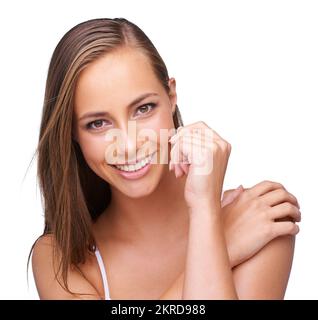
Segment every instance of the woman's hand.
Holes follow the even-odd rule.
[[[175,135],[169,140],[173,146],[171,149],[171,160],[169,166],[170,170],[175,170],[176,178],[181,177],[184,172],[187,176],[184,193],[187,205],[191,208],[207,203],[212,204],[218,208],[221,208],[221,196],[224,178],[227,165],[231,150],[230,144],[220,137],[215,131],[210,128],[203,122],[199,122],[186,126],[180,127]]]
[[[244,190],[241,186],[232,192],[224,195],[222,202],[222,217],[224,225],[224,229],[231,265],[233,267],[243,262],[253,256],[269,242],[276,237],[286,235],[296,235],[299,231],[299,227],[295,222],[301,221],[301,216],[297,199],[280,184],[275,182],[264,181],[248,189]]]

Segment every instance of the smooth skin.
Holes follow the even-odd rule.
[[[95,61],[83,71],[76,86],[74,112],[76,120],[74,135],[81,147],[85,159],[94,172],[107,181],[112,189],[112,202],[92,227],[96,241],[106,266],[111,299],[201,299],[283,299],[293,259],[295,235],[299,230],[294,222],[300,220],[300,214],[296,199],[280,184],[264,181],[248,189],[230,190],[224,194],[223,206],[220,202],[224,177],[230,148],[225,140],[219,137],[220,145],[217,154],[217,169],[212,172],[214,179],[197,180],[190,174],[191,165],[176,166],[170,171],[167,163],[152,164],[150,171],[141,179],[128,181],[118,175],[114,168],[105,163],[104,152],[108,142],[103,137],[109,128],[120,128],[126,135],[127,147],[121,151],[127,156],[134,147],[138,150],[143,149],[144,141],[140,141],[134,146],[127,130],[127,121],[136,121],[137,131],[143,128],[151,128],[159,134],[161,128],[174,128],[172,117],[177,100],[175,78],[169,80],[170,94],[166,93],[157,79],[146,57],[136,50],[125,48]],[[65,291],[54,278],[51,249],[54,244],[52,236],[45,236],[36,243],[32,257],[33,272],[40,299],[99,299],[104,297],[102,280],[95,255],[87,255],[86,263],[80,266],[84,276],[74,269],[69,270],[69,288],[73,291],[91,294],[80,297],[74,297]],[[162,152],[162,158],[171,156],[172,141],[167,152],[161,146],[161,141],[151,141],[151,151],[157,150]],[[129,103],[143,93],[155,93],[132,107],[127,109]],[[82,118],[88,113],[97,111],[108,112],[105,116]],[[207,126],[202,121],[188,126]],[[274,218],[285,219],[284,227]],[[148,103],[156,103],[156,107],[152,109]]]

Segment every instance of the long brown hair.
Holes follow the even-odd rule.
[[[135,24],[123,18],[100,18],[83,22],[70,29],[62,38],[57,45],[53,53],[48,70],[38,145],[36,151],[38,159],[37,166],[37,173],[45,219],[44,231],[34,242],[29,253],[27,265],[27,274],[30,257],[37,240],[47,234],[51,234],[54,240],[53,253],[53,261],[57,261],[57,252],[61,253],[56,274],[61,271],[64,287],[56,276],[57,281],[67,292],[77,295],[69,290],[67,282],[68,267],[73,266],[83,275],[77,264],[84,263],[88,251],[93,253],[95,249],[95,242],[92,232],[91,225],[106,208],[111,200],[111,191],[108,183],[95,174],[90,168],[85,161],[79,145],[73,138],[73,100],[76,82],[81,72],[86,66],[100,57],[121,47],[130,47],[140,50],[148,57],[154,72],[168,94],[169,92],[168,82],[169,78],[166,66],[155,47],[143,31]],[[173,117],[175,129],[184,125],[177,105]]]

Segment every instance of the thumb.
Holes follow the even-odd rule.
[[[241,185],[234,189],[228,190],[224,192],[223,197],[221,202],[221,206],[223,207],[227,205],[236,199],[244,190],[243,186]]]

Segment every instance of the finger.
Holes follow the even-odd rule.
[[[221,203],[222,207],[223,207],[229,204],[235,200],[238,196],[238,195],[244,191],[244,190],[241,184],[238,188],[225,191],[223,194],[222,202]]]
[[[265,203],[271,206],[274,206],[280,204],[284,202],[289,202],[293,204],[298,207],[297,199],[290,193],[284,189],[276,189],[276,190],[268,192],[260,197]]]
[[[213,130],[204,128],[204,131],[202,128],[198,127],[190,128],[192,127],[182,127],[180,131],[179,129],[176,134],[172,135],[170,139],[168,140],[170,143],[174,143],[179,139],[182,137],[191,137],[194,139],[198,139],[204,141],[213,141],[214,139]]]
[[[186,143],[193,144],[200,146],[202,146],[208,148],[212,147],[214,143],[216,143],[215,141],[211,140],[204,140],[203,138],[199,138],[194,136],[179,136],[181,137],[177,137],[174,141],[171,142],[172,146],[176,144],[177,143],[182,144]]]
[[[170,152],[168,153],[170,153],[169,166],[169,171],[173,171],[172,172],[174,171],[174,162],[173,157],[172,148],[170,148]]]
[[[217,143],[216,141],[213,145],[213,148],[206,148],[204,145],[191,142],[187,142],[187,140],[183,140],[182,144],[178,141],[172,146],[171,151],[171,157],[173,162],[179,164],[183,162],[190,164],[194,164],[196,166],[201,167],[205,165],[209,166],[211,161],[213,161],[213,151],[212,149],[216,147]]]
[[[224,199],[228,196],[235,190],[237,189],[227,189],[229,190],[225,190],[223,193],[222,199]]]
[[[207,129],[202,130],[202,128],[184,128],[184,129],[179,131],[170,137],[172,138],[168,139],[173,141],[179,137],[186,136],[190,136],[203,139],[211,140],[218,139],[218,136],[215,136],[213,132],[213,130]]]
[[[240,185],[235,189],[230,189],[226,190],[223,192],[223,196],[226,196],[231,193],[238,189],[241,189],[239,190],[243,191],[246,189],[241,185]]]
[[[295,235],[300,231],[299,227],[296,223],[288,221],[284,222],[274,222],[272,226],[272,234],[273,238],[275,238],[279,236],[288,235]]]
[[[169,164],[169,171],[175,170],[174,169],[174,165],[170,159]]]
[[[228,193],[227,194],[225,197],[224,195],[221,201],[221,207],[224,207],[232,202],[234,198],[233,198],[232,194],[233,192],[234,194],[234,190],[233,189],[232,193]]]
[[[170,142],[172,146],[178,142],[181,143],[192,143],[201,144],[207,146],[211,146],[214,142],[214,140],[206,140],[202,138],[191,136],[179,136]]]
[[[248,189],[249,192],[256,197],[256,196],[260,196],[270,191],[272,191],[278,189],[285,189],[283,185],[279,183],[265,180],[259,183]]]
[[[184,128],[186,127],[183,126],[179,126],[176,131],[170,138],[168,141],[171,142],[175,140],[175,139],[181,135],[181,131],[184,132]]]
[[[273,220],[276,219],[280,219],[289,217],[295,221],[298,222],[302,221],[301,220],[301,214],[297,206],[293,205],[292,204],[288,202],[284,202],[271,208],[270,211],[270,215]]]
[[[191,132],[195,134],[196,135],[208,137],[212,138],[214,140],[220,140],[226,142],[226,140],[221,137],[216,131],[212,129],[203,122],[201,121],[198,123],[184,127],[183,130],[180,131],[181,134],[185,132]]]
[[[241,184],[240,186],[236,188],[232,194],[233,200],[239,196],[244,190],[243,186]]]
[[[183,138],[178,140],[172,145],[171,152],[181,152],[182,150],[186,151],[185,150],[189,151],[189,153],[195,152],[199,152],[200,150],[207,149],[212,149],[216,144],[217,146],[217,142],[211,143],[202,143],[202,141],[196,140],[198,141],[188,138]],[[184,156],[185,160],[186,159],[188,158]],[[180,156],[182,159],[182,154]]]
[[[186,175],[188,174],[189,170],[189,164],[183,163],[181,163],[180,166]]]
[[[182,169],[181,169],[179,164],[176,164],[175,167],[175,174],[176,178],[177,178],[181,177],[184,173]]]
[[[171,148],[170,153],[171,162],[174,164],[178,164],[184,162],[188,162],[188,158],[184,154],[182,151],[181,145],[177,143]]]
[[[184,163],[191,164],[191,158],[192,160],[194,154],[198,154],[201,150],[202,153],[204,148],[205,147],[200,144],[194,143],[190,143],[186,141],[183,141],[183,143],[176,142],[172,147],[170,151],[171,157],[173,163]]]
[[[219,135],[216,131],[212,129],[203,121],[199,121],[185,126],[180,126],[177,130],[177,132],[172,138],[175,136],[182,135],[186,132],[195,132],[200,135],[201,134],[202,134],[207,137],[211,137],[215,140],[220,140],[225,143],[228,144],[228,142]]]
[[[171,155],[171,167],[173,168],[176,178],[182,177],[181,176],[185,173],[180,165],[180,163],[178,162],[182,161],[182,157],[180,160],[180,153],[181,152],[177,153],[178,151],[175,147],[174,145],[171,149],[170,153]]]

